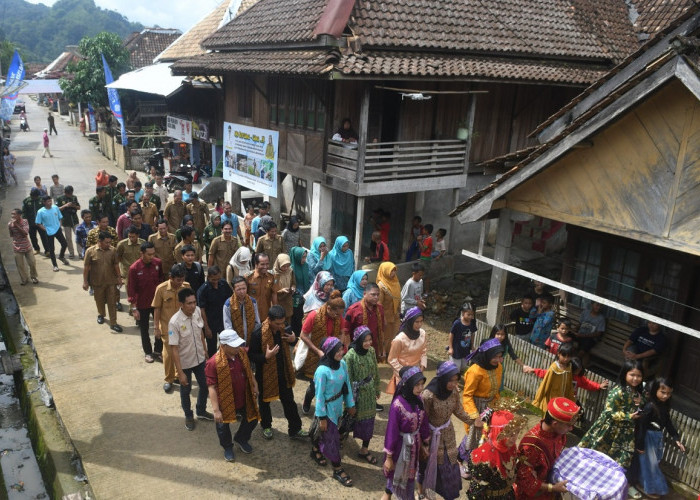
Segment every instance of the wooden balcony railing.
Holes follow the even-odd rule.
[[[364,161],[364,167],[358,176],[358,149],[352,145],[330,141],[328,147],[327,173],[347,180],[367,183],[414,179],[463,174],[465,170],[465,159],[466,149],[464,141],[456,140],[437,140],[431,141],[372,143],[367,144]]]

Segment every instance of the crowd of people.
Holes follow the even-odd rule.
[[[412,260],[410,277],[401,285],[396,264],[383,257],[388,251],[382,229],[385,219],[378,213],[374,253],[379,257],[374,282],[368,269],[357,269],[348,237],[338,235],[331,248],[323,235],[315,238],[308,249],[301,245],[299,220],[292,216],[280,232],[267,203],[239,217],[229,202],[220,201],[212,212],[190,185],[170,196],[158,174],[143,184],[134,174],[123,182],[103,171],[97,174],[95,193],[83,210],[71,185],[63,186],[55,174],[48,189],[38,176],[21,208],[13,210],[9,228],[21,284],[38,283],[35,257],[42,249],[56,271],[70,259],[83,259],[83,288],[95,298],[98,325],[106,323],[119,334],[120,289],[124,284],[130,313],[140,330],[144,362],[163,362],[163,390],[169,394],[178,386],[186,430],[195,429],[195,419],[214,421],[225,461],[235,461],[234,447],[244,453],[252,453],[251,436],[259,421],[262,439],[273,440],[271,403],[280,400],[290,439],[310,442],[309,456],[319,467],[331,463],[333,479],[350,488],[354,482],[343,466],[341,444],[350,434],[360,442],[359,458],[381,468],[386,480],[384,498],[458,497],[466,478],[468,498],[551,498],[568,490],[566,481],[550,482],[550,472],[581,412],[575,391],[608,389],[585,378],[585,357],[606,327],[598,303],[585,310],[575,334],[566,319],[555,325],[554,298],[538,284],[511,316],[516,334],[558,356],[548,369],[525,366],[512,348],[505,325],[496,325],[481,346],[473,345],[477,330],[473,305],[464,303],[449,332],[448,359],[438,366],[436,376],[426,385],[428,341],[423,325],[426,302],[423,279],[435,252],[431,225],[414,218],[413,239],[406,258]],[[626,359],[618,386],[610,392],[606,407],[579,444],[604,452],[636,476],[647,494],[664,494],[665,482],[658,466],[663,428],[684,448],[667,414],[672,385],[667,379],[653,379],[646,392],[642,390],[643,361],[664,349],[657,325],[650,323],[645,331],[635,332],[624,349]],[[533,403],[545,416],[517,443],[526,421],[513,405],[501,400],[504,354],[524,370],[543,379]],[[378,401],[382,391],[392,395],[387,424],[381,460],[370,452],[377,413],[386,410]],[[308,384],[300,412],[313,418],[305,430],[293,392],[296,382]],[[386,387],[380,381],[378,363],[387,363],[393,372]],[[452,416],[464,422],[466,435],[458,447]],[[194,410],[190,399],[193,377],[199,388]],[[234,435],[229,424],[239,421]]]

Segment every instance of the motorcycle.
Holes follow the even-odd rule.
[[[193,177],[191,173],[192,168],[191,165],[186,165],[180,164],[179,168],[170,171],[169,175],[165,176],[163,180],[166,187],[169,192],[173,192],[177,190],[185,190],[185,183],[193,183]]]
[[[145,173],[150,174],[151,168],[155,168],[157,175],[163,175],[165,170],[164,167],[164,157],[163,153],[156,148],[151,148],[152,153],[151,155],[144,164],[144,169]]]
[[[25,117],[20,117],[20,130],[24,132],[28,132],[29,131],[29,127],[27,121]]]

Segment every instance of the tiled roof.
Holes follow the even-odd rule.
[[[231,72],[245,72],[275,74],[314,75],[319,75],[333,70],[332,61],[337,59],[337,54],[332,54],[325,50],[300,50],[296,51],[252,51],[214,52],[177,61],[171,68],[173,74],[180,75],[207,74],[219,74]]]
[[[583,85],[593,83],[607,72],[607,68],[600,67],[594,68],[580,64],[538,60],[530,60],[500,57],[488,57],[449,55],[433,55],[417,52],[370,51],[342,57],[335,68],[344,75],[371,75],[377,77],[413,76],[456,77],[468,77],[505,80],[537,82],[544,81]]]
[[[260,0],[258,3],[204,40],[203,46],[210,49],[220,49],[231,48],[238,45],[280,44],[292,42],[310,42],[314,40],[313,32],[322,14],[327,0]]]
[[[125,48],[130,52],[130,58],[133,69],[141,68],[153,64],[155,58],[166,48],[172,44],[175,40],[181,36],[181,31],[174,29],[147,28],[140,32],[132,34],[124,43]]]
[[[624,0],[484,0],[357,0],[348,22],[349,31],[358,37],[362,48],[424,49],[447,52],[455,51],[524,54],[554,57],[569,57],[618,61],[636,48],[636,38],[629,22]],[[274,45],[315,42],[314,32],[328,0],[261,0],[258,4],[205,40],[204,46],[211,49],[230,49],[247,46]]]
[[[669,24],[688,10],[693,4],[693,0],[636,0],[633,2],[639,16],[634,22],[634,26],[637,32],[645,34],[652,35],[668,26]]]
[[[218,6],[162,52],[158,57],[158,61],[172,61],[189,57],[197,56],[206,52],[200,45],[203,40],[217,30],[230,4],[230,0],[223,0]],[[240,7],[237,13],[239,15],[256,3],[259,0],[242,0]]]

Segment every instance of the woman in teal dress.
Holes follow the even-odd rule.
[[[362,458],[371,464],[376,464],[377,460],[368,450],[369,442],[373,436],[376,411],[376,402],[380,394],[380,382],[376,357],[372,344],[371,330],[366,326],[361,326],[355,329],[353,336],[353,341],[344,359],[346,363],[357,411],[356,422],[353,431],[353,438],[362,440],[362,447],[358,454]]]
[[[324,264],[323,268],[331,272],[335,280],[335,287],[342,292],[346,290],[350,277],[355,270],[355,266],[353,253],[350,249],[350,244],[348,238],[344,236],[338,236],[335,241],[333,247],[328,254],[326,258],[328,264]]]

